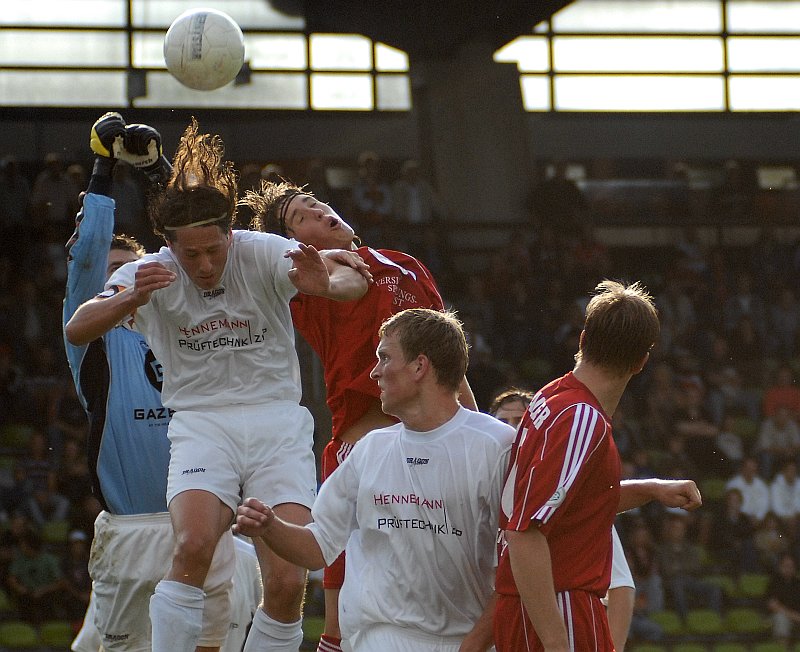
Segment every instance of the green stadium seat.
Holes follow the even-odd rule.
[[[36,629],[29,623],[18,621],[8,621],[0,624],[0,649],[12,648],[13,649],[34,649],[40,646],[39,638]]]
[[[653,621],[660,625],[663,630],[665,635],[670,636],[681,636],[684,632],[684,625],[679,615],[675,611],[669,610],[651,612],[648,617]]]
[[[715,644],[712,648],[711,652],[750,652],[749,648],[746,644],[731,642],[721,643]]]
[[[780,643],[774,642],[762,642],[754,644],[751,648],[751,652],[787,652],[787,647]]]
[[[9,424],[0,428],[0,448],[21,450],[25,449],[34,430],[34,427],[24,424]]]
[[[42,537],[45,542],[51,544],[62,544],[67,542],[70,526],[69,522],[65,521],[51,521],[44,523],[41,529]]]
[[[727,632],[737,634],[750,634],[755,635],[767,633],[770,629],[770,622],[766,616],[756,609],[743,607],[729,609],[725,614],[724,627]]]
[[[17,462],[18,456],[9,454],[8,455],[0,455],[0,481],[8,486],[13,485],[13,479],[14,469]]]
[[[64,621],[48,621],[41,625],[39,634],[42,644],[50,648],[65,649],[69,648],[75,636],[71,623]]]
[[[759,428],[758,422],[746,416],[740,416],[732,418],[731,431],[740,437],[745,445],[745,447],[756,438]]]
[[[707,503],[721,502],[725,495],[727,480],[720,478],[707,478],[700,481],[700,490],[704,502]]]
[[[738,586],[737,581],[733,576],[725,574],[711,574],[703,577],[703,580],[713,585],[719,586],[725,596],[732,598],[738,596]]]
[[[725,629],[721,615],[714,611],[709,609],[693,609],[688,612],[686,619],[686,628],[689,633],[702,636],[710,636],[719,635],[723,633]]]
[[[15,610],[14,605],[10,597],[6,591],[0,588],[0,617],[6,617]]]
[[[552,374],[552,364],[549,360],[540,358],[533,358],[525,360],[522,364],[522,369],[527,377],[540,380],[549,378]]]
[[[692,642],[688,642],[684,643],[679,643],[672,646],[671,651],[674,652],[709,652],[709,648],[705,645],[700,643]]]
[[[758,573],[745,573],[740,576],[738,584],[738,592],[742,597],[754,599],[759,599],[764,597],[769,583],[769,575]]]
[[[634,644],[633,646],[627,646],[626,649],[627,652],[668,652],[668,648],[662,645],[650,643],[642,643],[638,644]]]

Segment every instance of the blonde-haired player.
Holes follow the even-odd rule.
[[[250,498],[238,509],[237,529],[253,537],[259,536],[280,555],[307,568],[320,568],[346,549],[348,565],[340,597],[340,623],[342,634],[354,652],[455,652],[468,649],[485,650],[491,646],[493,584],[499,499],[514,430],[490,416],[463,408],[456,398],[467,364],[467,346],[460,323],[451,314],[416,307],[394,315],[381,327],[376,363],[370,373],[379,386],[383,411],[400,419],[400,423],[368,433],[322,485],[312,512],[314,521],[303,528],[286,522],[260,500]]]

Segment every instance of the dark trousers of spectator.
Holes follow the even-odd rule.
[[[44,621],[60,618],[63,614],[59,604],[59,593],[51,593],[40,597],[24,596],[15,596],[15,601],[17,608],[18,617],[22,620],[39,626]]]
[[[667,579],[668,593],[672,600],[672,605],[681,618],[685,620],[690,608],[690,604],[713,610],[721,615],[722,603],[722,593],[720,587],[697,578],[684,575]]]

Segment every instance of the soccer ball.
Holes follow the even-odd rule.
[[[244,41],[241,29],[231,17],[220,11],[212,9],[191,9],[178,16],[168,29],[164,41],[164,58],[168,71],[182,84],[195,90],[208,91],[220,88],[233,80],[241,69],[244,59]]]

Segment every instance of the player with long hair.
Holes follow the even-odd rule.
[[[343,301],[358,298],[366,291],[369,278],[363,262],[350,252],[326,252],[273,235],[232,229],[238,201],[234,165],[224,160],[224,144],[218,135],[202,134],[194,119],[182,136],[167,185],[151,200],[150,215],[154,230],[165,238],[166,246],[118,269],[107,282],[105,292],[79,307],[64,329],[72,344],[87,344],[130,315],[163,366],[163,405],[175,411],[168,430],[171,447],[167,499],[175,533],[175,546],[169,572],[156,587],[150,606],[153,652],[193,652],[199,635],[204,597],[202,587],[218,540],[230,525],[242,491],[271,500],[285,519],[297,523],[307,523],[316,489],[312,418],[299,403],[301,392],[289,302],[298,291]],[[245,649],[296,651],[302,639],[300,616],[306,572],[263,550],[258,552],[265,589],[264,604],[254,618]]]

